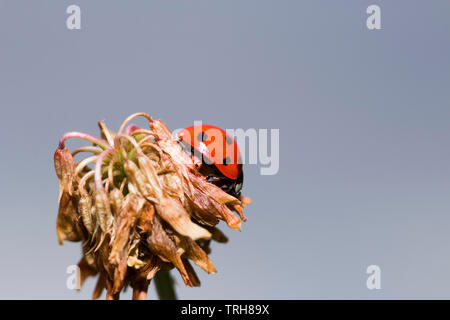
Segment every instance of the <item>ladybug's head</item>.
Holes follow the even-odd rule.
[[[215,126],[202,124],[204,125],[197,125],[186,128],[179,132],[178,136],[185,149],[194,157],[201,160],[199,170],[206,178],[210,182],[216,185],[229,194],[238,197],[240,196],[243,182],[243,173],[240,153],[236,141],[228,134],[223,130]]]

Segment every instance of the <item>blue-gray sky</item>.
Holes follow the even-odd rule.
[[[260,176],[258,166],[247,165],[244,192],[255,201],[246,211],[248,219],[240,233],[221,227],[231,239],[228,245],[214,244],[212,258],[219,272],[210,276],[198,271],[203,286],[195,289],[185,288],[177,274],[179,298],[245,299],[450,298],[450,104],[450,26],[448,1],[379,0],[363,1],[272,1],[261,0],[199,1],[13,1],[1,0],[0,7],[0,93],[2,149],[1,157],[0,298],[89,299],[95,282],[90,279],[80,294],[66,289],[66,267],[79,259],[79,244],[58,245],[55,231],[58,185],[51,160],[60,135],[73,130],[97,133],[96,121],[102,119],[116,130],[126,115],[142,110],[176,128],[191,125],[195,119],[227,128],[280,128],[280,172],[274,176]],[[67,5],[78,4],[82,11],[82,30],[69,32],[65,25]],[[381,7],[382,30],[370,31],[366,28],[366,8],[373,3]],[[374,263],[382,269],[381,290],[367,290],[365,268]],[[149,299],[156,298],[152,288]]]

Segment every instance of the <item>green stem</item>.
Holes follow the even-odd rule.
[[[160,300],[177,300],[177,299],[174,287],[174,281],[169,272],[170,271],[159,271],[156,275],[154,279],[157,293]]]

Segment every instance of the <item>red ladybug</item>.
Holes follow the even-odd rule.
[[[206,177],[208,181],[218,186],[226,192],[236,197],[240,197],[243,181],[243,174],[241,157],[238,146],[235,140],[221,128],[211,125],[201,124],[203,125],[195,125],[181,130],[178,134],[180,141],[191,154],[202,160],[199,170]]]

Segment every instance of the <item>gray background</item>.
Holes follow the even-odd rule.
[[[197,119],[226,128],[280,128],[280,172],[274,176],[259,176],[259,166],[247,165],[244,192],[255,200],[246,212],[248,219],[241,233],[223,228],[232,240],[226,245],[214,244],[212,258],[219,271],[215,276],[199,272],[202,288],[185,288],[177,274],[179,298],[243,299],[248,298],[302,299],[317,298],[450,298],[450,107],[450,74],[450,1],[330,1],[205,1],[14,1],[0,0],[0,69],[1,147],[0,298],[49,298],[70,299],[89,298],[95,283],[90,279],[80,294],[66,289],[66,267],[79,260],[79,244],[58,245],[55,232],[58,186],[51,159],[60,135],[67,131],[78,130],[97,134],[96,120],[103,119],[115,129],[128,114],[144,110],[174,128],[189,126]],[[382,6],[382,31],[370,31],[365,27],[366,9],[371,3]],[[72,3],[82,6],[82,31],[66,30],[66,7]],[[382,289],[370,291],[366,288],[366,267],[375,263],[382,268]],[[152,288],[149,298],[156,299]]]

